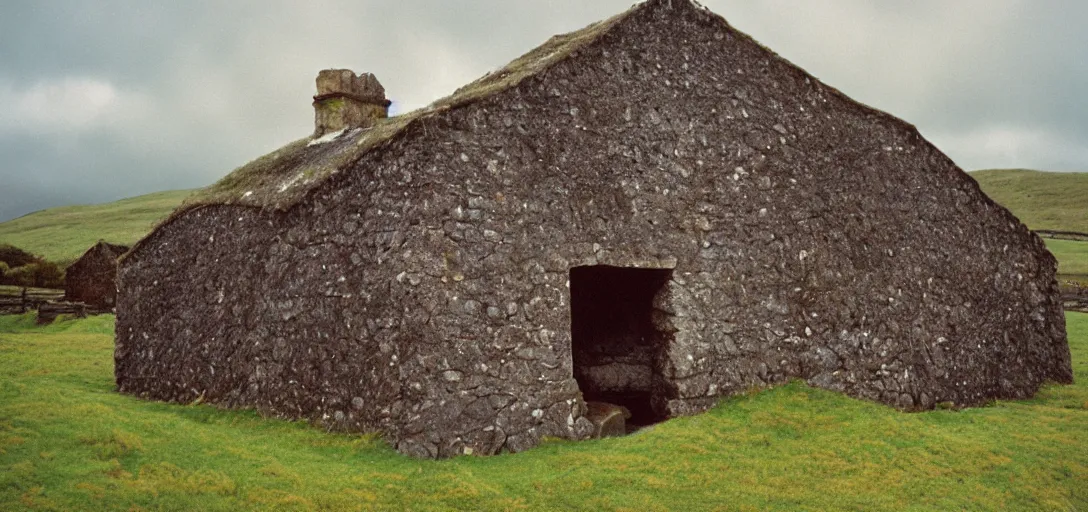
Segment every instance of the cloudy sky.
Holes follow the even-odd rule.
[[[149,192],[208,185],[233,168],[312,131],[313,79],[320,68],[343,67],[376,73],[399,112],[421,107],[559,33],[577,29],[629,7],[632,0],[374,0],[90,1],[0,0],[0,221],[50,206],[108,201]],[[788,59],[856,99],[906,119],[964,168],[1018,167],[1067,171],[1088,171],[1088,29],[1088,3],[1081,0],[927,0],[904,2],[881,0],[706,0],[704,4]]]

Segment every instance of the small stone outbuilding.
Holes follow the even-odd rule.
[[[71,302],[81,302],[100,310],[110,310],[114,308],[116,298],[117,284],[118,259],[130,249],[126,246],[108,243],[101,240],[90,248],[75,262],[67,267],[65,277],[65,300]]]
[[[793,379],[909,411],[1031,396],[1044,381],[1072,382],[1070,359],[1053,258],[1039,239],[910,125],[830,88],[689,0],[651,0],[578,32],[562,35],[425,109],[386,119],[384,91],[373,77],[340,70],[323,72],[318,81],[315,133],[240,168],[188,202],[121,260],[115,375],[121,393],[186,403],[196,399],[293,418],[311,418],[339,431],[381,431],[399,451],[425,458],[524,450],[546,436],[585,439],[601,430],[586,418],[588,401],[623,405],[637,424],[704,411],[724,396]]]

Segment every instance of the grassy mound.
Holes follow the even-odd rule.
[[[143,401],[115,393],[112,375],[112,317],[104,316],[34,328],[32,316],[0,317],[0,470],[0,510],[449,510],[713,510],[1088,510],[1088,376],[1088,315],[1069,313],[1068,322],[1077,385],[1045,387],[1036,398],[959,411],[943,410],[910,414],[796,383],[727,400],[706,414],[671,420],[627,437],[579,443],[552,441],[525,453],[484,458],[466,457],[443,461],[420,461],[401,456],[374,437],[328,434],[305,423],[265,419],[252,412],[220,410],[207,405],[173,405]]]

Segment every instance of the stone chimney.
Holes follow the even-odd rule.
[[[357,76],[353,71],[345,69],[329,69],[320,71],[316,79],[317,93],[314,97],[313,105],[315,109],[315,137],[347,128],[364,128],[372,126],[376,121],[387,117],[390,101],[385,98],[385,90],[373,74],[365,73]]]

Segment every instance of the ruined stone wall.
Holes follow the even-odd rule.
[[[703,411],[721,395],[801,377],[814,385],[915,411],[945,400],[965,405],[1030,395],[1043,380],[1071,381],[1061,304],[1057,300],[1053,258],[1015,218],[983,196],[975,183],[906,124],[855,104],[682,1],[675,12],[661,4],[642,11],[572,59],[489,99],[424,118],[394,142],[371,152],[285,214],[236,207],[195,209],[159,231],[124,263],[118,321],[117,377],[121,391],[184,402],[197,398],[319,420],[332,429],[384,431],[401,452],[429,457],[526,449],[545,436],[584,438],[591,432],[572,366],[570,268],[587,265],[674,269],[655,301],[655,326],[672,335],[659,363],[667,413],[674,415]],[[200,296],[177,293],[195,286]]]

